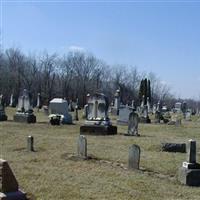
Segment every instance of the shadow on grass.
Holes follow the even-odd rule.
[[[26,153],[34,152],[32,153],[42,152],[46,151],[46,149],[41,147],[36,148],[38,149],[34,149],[34,150],[29,152],[27,149],[28,148],[22,147],[21,148],[17,148],[13,149],[13,151],[22,152],[28,152]]]
[[[61,155],[61,159],[75,161],[80,161],[84,160],[97,161],[101,160],[101,159],[91,154],[90,153],[87,157],[83,158],[77,155],[68,153],[65,153]]]

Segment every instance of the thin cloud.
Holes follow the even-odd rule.
[[[84,52],[85,50],[85,48],[80,46],[75,45],[71,45],[70,47],[69,45],[69,49],[68,47],[69,51],[75,51]]]

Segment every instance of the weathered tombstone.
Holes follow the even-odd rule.
[[[81,159],[82,158],[86,159],[87,157],[87,140],[85,136],[84,135],[80,135],[78,139],[78,148],[77,146],[78,155]]]
[[[10,99],[9,107],[10,106],[11,107],[15,107],[14,99],[13,94],[11,94]]]
[[[80,133],[96,135],[104,135],[117,134],[117,128],[116,126],[112,126],[112,124],[108,116],[108,106],[109,108],[108,98],[103,94],[99,93],[95,93],[95,94],[90,96],[88,100],[87,118],[84,125],[80,127]]]
[[[196,162],[196,141],[194,140],[189,140],[187,147],[187,155],[186,160],[187,161],[183,162],[182,166],[179,170],[179,181],[183,184],[190,186],[200,186],[200,164]]]
[[[131,145],[133,146],[129,147],[129,152],[128,167],[130,169],[134,169],[138,170],[139,169],[140,157],[140,147],[137,145]]]
[[[189,111],[188,110],[185,114],[185,120],[187,121],[191,121],[191,112]]]
[[[83,112],[83,119],[87,119],[88,113],[88,105],[87,103],[84,107]]]
[[[18,105],[16,114],[14,116],[14,121],[19,122],[35,123],[36,121],[36,117],[33,113],[33,111],[32,107],[30,103],[30,97],[28,91],[25,89],[24,88],[23,94],[19,97],[18,101]]]
[[[120,102],[120,90],[118,90],[120,89],[116,90],[116,92],[114,96],[114,105],[111,109],[112,116],[113,115],[118,115],[119,114]]]
[[[18,183],[7,161],[2,159],[0,159],[0,200],[26,200],[26,194],[20,190],[19,189]]]
[[[39,108],[40,110],[42,106],[41,103],[41,95],[42,94],[38,93],[37,98],[37,105],[36,106],[39,112]]]
[[[152,113],[155,114],[156,110],[157,110],[156,105],[155,103],[153,106]]]
[[[74,107],[74,109],[77,105],[78,109],[81,109],[81,107],[80,107],[78,98],[76,98],[76,103]]]
[[[145,96],[143,94],[142,99],[142,101],[140,106],[141,108],[142,110],[145,104]]]
[[[157,104],[157,107],[155,113],[155,121],[153,122],[157,123],[161,123],[161,121],[164,123],[168,123],[169,121],[170,114],[167,114],[167,107],[165,105],[161,105],[160,100]]]
[[[74,120],[78,121],[79,120],[78,113],[78,105],[76,105],[75,108],[74,116]]]
[[[128,126],[128,130],[127,134],[124,135],[128,136],[139,136],[138,131],[138,127],[139,117],[137,113],[133,112],[131,114],[130,112]]]
[[[117,120],[117,124],[120,125],[128,125],[130,113],[134,112],[133,111],[133,108],[131,107],[125,106],[121,106],[119,109],[119,118]]]
[[[73,112],[74,110],[73,103],[71,99],[69,102],[69,104],[68,108],[69,112]]]
[[[176,118],[175,126],[179,127],[180,125],[181,127],[181,119],[180,118]]]
[[[151,123],[151,121],[148,115],[148,109],[147,105],[143,105],[145,106],[141,107],[140,119],[140,123]]]
[[[175,105],[175,110],[174,108],[175,112],[180,113],[182,112],[181,107],[182,109],[182,103],[180,102],[176,102]]]
[[[132,100],[131,106],[135,111],[135,102],[136,101]]]
[[[60,123],[65,124],[72,124],[72,117],[68,112],[68,105],[67,101],[61,98],[55,98],[51,100],[49,106],[50,113],[49,117],[50,119],[50,123],[53,125],[59,125]]]
[[[3,95],[0,95],[0,121],[7,121],[7,116],[5,112],[4,102],[3,99]]]
[[[181,107],[181,111],[182,109],[184,119],[186,119],[187,105],[188,104],[184,101]]]
[[[151,111],[151,107],[149,97],[147,97],[147,107],[149,114]]]
[[[28,136],[27,139],[27,150],[31,152],[35,151],[34,150],[34,140],[33,136]]]
[[[169,152],[175,152],[186,153],[186,144],[184,143],[162,143],[161,145],[162,151]]]

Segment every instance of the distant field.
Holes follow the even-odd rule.
[[[118,199],[124,200],[128,199],[141,200],[155,200],[159,199],[174,200],[181,200],[185,199],[200,200],[200,188],[183,186],[177,181],[177,172],[182,163],[185,159],[186,155],[182,153],[168,153],[159,151],[161,142],[186,142],[191,138],[197,140],[197,158],[200,162],[200,122],[195,117],[192,122],[184,122],[181,127],[170,126],[166,125],[144,124],[139,124],[139,132],[142,137],[126,137],[122,135],[127,132],[127,126],[118,126],[118,135],[112,136],[86,136],[88,140],[88,154],[92,154],[96,159],[84,161],[69,159],[70,155],[76,154],[77,150],[77,141],[79,134],[80,125],[85,122],[81,118],[82,110],[79,114],[80,121],[76,122],[76,125],[70,125],[52,126],[48,123],[48,119],[42,111],[36,112],[37,120],[36,124],[13,123],[12,119],[15,109],[8,108],[6,111],[9,119],[7,122],[0,122],[0,132],[1,154],[9,163],[16,176],[22,190],[28,193],[31,199],[44,200],[98,199],[100,200],[107,199],[111,200]],[[137,171],[127,171],[128,149],[131,144],[138,144],[141,148],[141,160],[140,164],[141,170]],[[36,152],[30,153],[26,151],[27,139],[28,134],[34,136]],[[112,118],[114,123],[116,118]]]

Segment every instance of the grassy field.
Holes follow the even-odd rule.
[[[81,119],[74,125],[70,125],[52,126],[48,123],[48,119],[43,112],[35,112],[37,119],[37,124],[30,124],[16,123],[12,121],[13,116],[15,109],[8,108],[6,111],[9,119],[7,122],[0,122],[0,129],[1,157],[9,161],[9,163],[15,174],[22,190],[28,193],[32,200],[47,200],[98,199],[100,200],[107,199],[111,200],[118,199],[150,200],[163,199],[167,200],[200,199],[200,188],[180,185],[177,179],[177,175],[178,169],[186,158],[186,154],[180,153],[168,153],[159,151],[161,142],[186,142],[191,138],[197,140],[197,158],[200,162],[200,121],[194,118],[192,122],[184,122],[181,127],[151,124],[139,124],[139,129],[140,137],[126,137],[122,135],[127,132],[127,126],[118,126],[118,135],[112,136],[86,136],[88,141],[88,153],[97,159],[85,160],[80,160],[72,159],[77,151],[77,141],[79,134],[79,128],[85,121]],[[131,144],[138,144],[141,148],[141,160],[140,164],[141,170],[137,171],[133,171],[127,170],[128,149]],[[36,152],[31,153],[26,151],[27,139],[28,134],[34,136]],[[117,121],[113,118],[113,125]],[[80,117],[82,112],[80,110]]]

